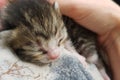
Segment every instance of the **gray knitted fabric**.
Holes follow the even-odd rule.
[[[55,64],[51,66],[51,71],[57,74],[57,76],[55,80],[94,80],[90,74],[89,74],[87,70],[86,72],[86,70],[78,60],[69,56],[63,56],[57,63],[53,63]],[[55,66],[56,65],[58,66]]]

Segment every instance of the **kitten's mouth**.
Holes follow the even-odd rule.
[[[57,59],[54,59],[44,58],[39,61],[44,64],[48,64],[54,61],[55,60]]]
[[[48,53],[40,56],[38,56],[34,58],[36,62],[39,62],[44,64],[48,64],[58,59],[60,55],[61,54],[53,53]]]

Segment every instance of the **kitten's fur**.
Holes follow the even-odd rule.
[[[50,56],[52,52],[55,53],[54,50],[54,49],[58,49],[57,53],[58,52],[59,54],[59,49],[60,47],[64,47],[66,42],[69,41],[69,37],[70,37],[76,50],[82,55],[85,56],[88,62],[96,64],[99,69],[104,69],[103,65],[101,61],[98,56],[96,34],[82,27],[74,22],[74,21],[67,17],[63,17],[63,21],[59,10],[60,9],[57,9],[53,6],[52,6],[47,2],[44,0],[16,0],[11,2],[7,5],[7,6],[2,12],[1,16],[2,26],[4,26],[6,30],[11,30],[11,33],[9,39],[8,44],[22,60],[28,61],[31,62],[38,62],[47,63],[54,59],[50,59],[48,53],[50,53]],[[67,36],[67,32],[68,30],[68,34]],[[56,55],[54,54],[52,54],[52,55]],[[56,59],[57,57],[54,58]],[[65,22],[65,26],[64,24]],[[66,29],[67,27],[67,31]]]
[[[9,4],[8,4],[7,8],[4,11],[1,17],[2,17],[2,26],[3,26],[7,29],[12,29],[12,33],[10,35],[10,40],[8,44],[22,60],[28,61],[31,62],[41,62],[41,60],[48,57],[46,55],[50,49],[53,51],[52,49],[56,49],[61,46],[62,42],[63,44],[64,42],[67,37],[67,33],[63,23],[62,19],[59,14],[58,11],[54,10],[56,9],[50,5],[50,4],[43,0],[16,0]],[[47,60],[46,60],[46,61],[50,62]],[[40,5],[41,4],[43,5]]]

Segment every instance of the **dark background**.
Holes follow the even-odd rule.
[[[112,0],[114,1],[118,4],[120,5],[120,0]]]

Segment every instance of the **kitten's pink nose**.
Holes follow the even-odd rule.
[[[47,54],[49,59],[52,60],[57,59],[58,58],[60,54],[58,50],[54,49],[53,50],[49,50]]]
[[[51,60],[57,59],[59,56],[59,55],[52,54],[48,54],[48,58]]]

